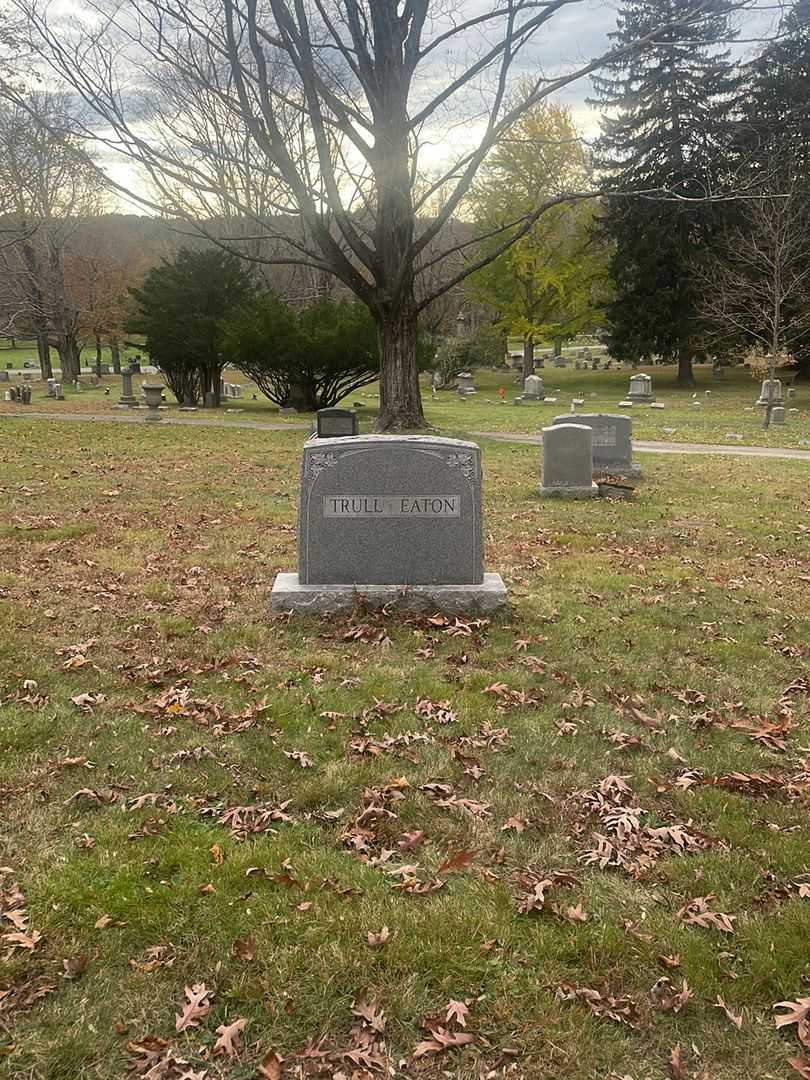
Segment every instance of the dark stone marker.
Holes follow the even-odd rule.
[[[334,437],[340,437],[355,436],[359,434],[358,417],[353,409],[328,408],[319,410],[316,414],[317,424],[317,435],[319,439]]]

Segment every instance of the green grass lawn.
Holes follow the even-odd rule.
[[[650,457],[633,502],[556,503],[538,499],[537,448],[484,442],[487,569],[501,571],[514,604],[510,616],[493,623],[368,613],[324,620],[268,616],[268,592],[276,571],[295,568],[295,504],[302,433],[0,421],[2,445],[0,614],[0,1077],[63,1080],[151,1077],[418,1077],[788,1079],[802,1053],[795,1025],[776,1029],[773,1005],[810,996],[810,824],[810,605],[810,491],[803,462]],[[199,1009],[184,1009],[185,987],[196,987]]]
[[[788,415],[787,424],[762,430],[762,410],[754,406],[760,387],[743,368],[728,371],[724,382],[713,382],[710,369],[699,365],[696,369],[697,389],[686,391],[675,386],[675,368],[650,368],[657,400],[666,406],[662,411],[636,405],[630,412],[635,439],[736,445],[740,441],[727,438],[730,433],[744,436],[739,444],[796,447],[810,445],[810,385],[798,383],[796,397],[785,403],[799,411]],[[564,369],[545,368],[541,372],[547,395],[557,397],[557,403],[512,404],[520,389],[510,372],[477,371],[474,376],[480,392],[468,400],[451,391],[441,391],[433,401],[427,376],[421,377],[426,419],[441,430],[458,434],[483,431],[538,434],[557,414],[570,411],[572,397],[586,399],[581,411],[621,412],[618,407],[628,388],[631,371],[577,372],[571,367]],[[40,384],[34,384],[33,406],[44,410],[102,412],[111,409],[120,394],[120,379],[110,376],[95,390],[87,386],[77,393],[70,387],[63,387],[66,402],[51,402]],[[278,409],[241,375],[227,368],[224,380],[243,383],[243,397],[225,400],[219,415],[279,423]],[[358,404],[362,430],[372,430],[376,418],[379,398],[376,383],[348,396],[344,405]],[[312,415],[303,414],[286,418],[287,424],[313,420]],[[0,402],[0,411],[18,411],[23,407]],[[498,388],[506,390],[506,404],[499,403]],[[140,384],[137,376],[134,381],[137,394]]]

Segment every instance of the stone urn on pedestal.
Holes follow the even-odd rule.
[[[145,417],[146,421],[158,421],[161,419],[159,411],[159,407],[161,403],[164,390],[163,384],[156,384],[144,383],[142,386],[146,400],[148,411]]]

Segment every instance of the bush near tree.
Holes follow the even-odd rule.
[[[167,380],[178,401],[183,404],[195,404],[210,393],[216,405],[220,403],[220,383],[224,364],[223,343],[223,325],[227,317],[254,293],[249,264],[228,253],[215,249],[196,251],[182,249],[172,261],[165,260],[149,272],[141,287],[129,290],[136,307],[127,324],[127,332],[144,335],[144,349]]]
[[[299,311],[272,293],[263,293],[252,298],[238,309],[223,327],[223,345],[228,361],[253,380],[266,397],[280,406],[312,411],[333,406],[343,398],[379,378],[379,352],[376,328],[368,309],[361,303],[324,298]]]

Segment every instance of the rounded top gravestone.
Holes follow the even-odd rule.
[[[594,472],[609,472],[617,475],[640,476],[641,472],[640,467],[632,461],[632,422],[629,416],[620,414],[598,413],[577,413],[574,423],[588,426],[593,430],[592,447]],[[570,413],[553,417],[552,425],[570,424],[572,420]]]
[[[526,377],[524,381],[524,398],[532,400],[541,400],[544,396],[544,385],[542,379],[538,376],[533,374]]]
[[[543,429],[543,454],[541,495],[546,496],[577,498],[590,498],[598,495],[598,490],[592,479],[593,469],[593,455],[592,450],[593,432],[591,427],[578,423],[557,424]]]
[[[761,386],[760,397],[756,403],[758,405],[768,405],[768,404],[780,406],[783,404],[783,384],[781,380],[776,378],[772,380],[768,379],[763,381]]]

